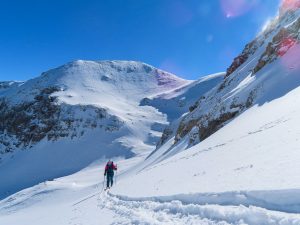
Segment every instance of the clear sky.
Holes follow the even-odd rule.
[[[253,39],[262,28],[266,21],[276,14],[280,0],[0,0],[0,80],[24,80],[38,76],[42,72],[76,59],[99,60],[108,60],[113,59],[142,61],[189,79],[195,79],[201,76],[221,71],[225,71],[236,55],[243,49],[244,45]]]

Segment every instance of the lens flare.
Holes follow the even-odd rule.
[[[225,16],[228,18],[241,16],[242,15],[246,13],[257,4],[257,0],[220,0],[221,7]]]
[[[189,7],[184,1],[180,1],[176,0],[178,1],[173,1],[172,4],[170,4],[167,11],[167,15],[169,20],[172,24],[173,25],[178,27],[179,26],[183,26],[187,24],[193,20],[194,16],[193,10],[189,8]]]
[[[166,59],[160,64],[160,68],[166,71],[169,71],[174,74],[184,74],[182,68],[173,60],[168,58]]]
[[[287,37],[289,38],[284,38],[284,39],[280,41],[279,47],[277,51],[277,55],[282,57],[282,56],[286,54],[286,53],[292,46],[296,44],[297,40],[293,39],[295,38]]]
[[[299,7],[300,9],[300,0],[282,0],[281,7],[281,11],[286,12],[284,11],[297,10]]]
[[[300,63],[299,65],[300,59],[300,44],[298,41],[297,43],[293,43],[295,44],[289,49],[288,50],[281,58],[281,63],[285,68],[289,70],[293,70],[300,71]]]

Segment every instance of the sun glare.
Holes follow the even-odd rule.
[[[221,0],[221,6],[225,16],[228,18],[241,16],[242,15],[248,12],[257,2],[256,0]]]
[[[291,10],[295,10],[299,8],[300,6],[300,0],[282,0],[281,9],[284,11]]]

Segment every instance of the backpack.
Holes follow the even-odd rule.
[[[111,163],[107,163],[107,172],[109,173],[113,173],[114,168],[113,163],[114,162],[109,162]]]

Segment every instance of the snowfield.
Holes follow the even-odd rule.
[[[58,224],[87,224],[91,225],[96,224],[182,224],[220,225],[235,224],[242,225],[246,224],[265,225],[270,224],[279,225],[296,225],[300,223],[300,214],[281,212],[263,208],[263,206],[271,207],[273,204],[265,204],[265,199],[269,197],[274,200],[274,196],[283,197],[299,196],[299,190],[282,191],[278,193],[265,191],[253,193],[249,192],[241,192],[201,194],[185,194],[172,196],[150,197],[136,198],[121,196],[113,194],[116,190],[112,188],[112,193],[102,191],[102,182],[98,183],[103,175],[101,169],[104,164],[99,163],[73,175],[44,183],[20,192],[2,201],[0,211],[0,224],[20,224],[24,225],[37,224],[43,224],[47,225]],[[122,165],[124,171],[141,162],[141,159],[136,158],[129,160],[117,160],[119,165]],[[119,187],[119,176],[115,187]],[[294,201],[291,197],[290,204]],[[261,196],[261,200],[257,199]]]

